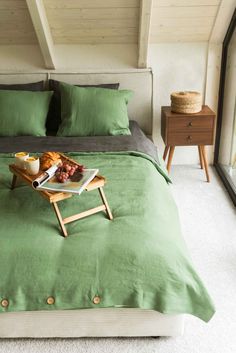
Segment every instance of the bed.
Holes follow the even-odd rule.
[[[8,299],[9,306],[0,306],[0,337],[50,337],[171,336],[183,334],[184,314],[192,314],[208,322],[214,313],[214,306],[201,280],[195,271],[181,234],[177,209],[168,186],[170,180],[155,146],[143,131],[149,136],[152,132],[152,80],[151,73],[147,71],[139,73],[53,75],[63,81],[84,82],[120,81],[122,85],[131,87],[137,94],[130,108],[130,118],[135,116],[137,121],[130,121],[131,136],[61,137],[56,136],[38,137],[0,137],[0,212],[1,218],[0,241],[0,300]],[[109,221],[102,212],[68,225],[70,236],[66,239],[59,236],[59,231],[52,212],[47,203],[26,186],[21,185],[13,191],[10,190],[11,177],[7,165],[12,162],[15,151],[24,150],[37,153],[50,150],[62,151],[86,166],[99,168],[100,173],[108,179],[105,190],[115,220]],[[96,201],[96,195],[84,192],[79,198],[75,197],[63,202],[62,211],[65,215],[91,207]],[[144,94],[142,88],[145,84],[147,89]],[[26,79],[32,80],[32,75],[27,75]],[[48,298],[54,298],[50,304]],[[99,297],[99,303],[93,299]],[[1,80],[7,79],[0,76]]]

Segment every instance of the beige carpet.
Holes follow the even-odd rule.
[[[123,339],[72,339],[64,340],[56,339],[34,340],[29,339],[13,340],[0,340],[0,353],[10,353],[14,352],[35,353],[68,352],[73,353],[88,352],[95,353],[99,352],[132,353],[157,353],[236,353],[236,211],[215,172],[211,170],[212,183],[206,183],[203,172],[196,166],[175,166],[171,173],[174,184],[172,188],[175,199],[179,207],[184,236],[192,256],[195,266],[205,283],[216,305],[217,312],[208,325],[193,317],[187,316],[186,321],[186,330],[184,336],[176,338],[163,338],[155,339],[151,338]]]

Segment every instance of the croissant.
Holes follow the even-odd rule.
[[[57,163],[61,162],[61,155],[56,152],[44,152],[40,159],[40,166],[41,170],[46,170],[50,168],[53,165]]]

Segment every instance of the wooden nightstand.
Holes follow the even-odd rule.
[[[209,177],[208,166],[205,149],[205,146],[213,144],[215,126],[215,113],[207,106],[203,106],[201,112],[193,114],[183,114],[170,112],[172,107],[166,106],[161,108],[161,134],[165,144],[166,145],[163,158],[165,160],[169,151],[167,166],[168,173],[170,170],[171,164],[174,152],[175,146],[191,146],[196,145],[198,147],[201,169],[205,169],[206,177],[208,182],[210,181]]]

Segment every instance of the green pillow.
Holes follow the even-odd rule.
[[[133,94],[133,92],[128,90],[117,90],[98,88],[83,88],[70,85],[65,83],[60,83],[61,97],[61,115],[62,121],[57,134],[59,136],[75,136],[116,135],[130,135],[128,114],[127,109],[127,105],[129,100]]]
[[[17,136],[21,135],[44,136],[46,135],[46,130],[45,125],[51,97],[54,92],[36,92],[24,91],[4,90],[0,90],[0,136]]]

